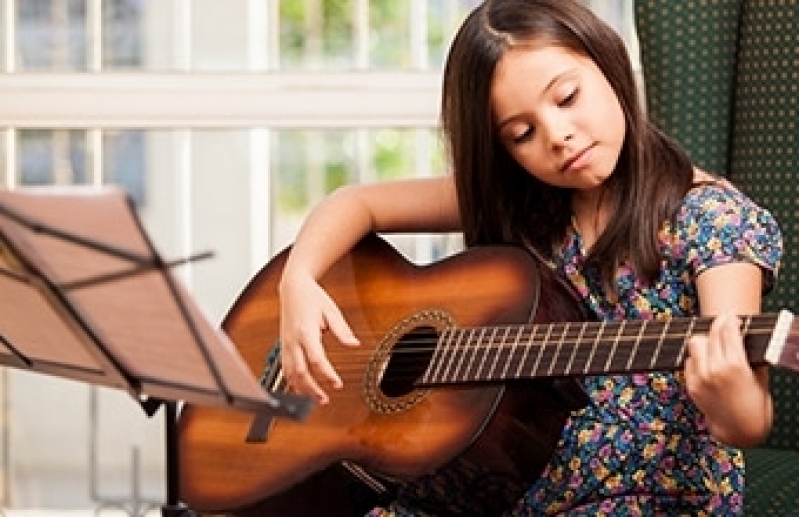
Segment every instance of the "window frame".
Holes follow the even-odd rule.
[[[164,128],[168,127],[215,128],[265,127],[274,128],[430,127],[437,125],[440,90],[440,72],[339,72],[151,73],[13,73],[0,75],[0,125],[7,128]]]

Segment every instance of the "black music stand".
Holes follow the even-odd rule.
[[[51,375],[127,391],[150,417],[164,405],[166,444],[166,501],[161,513],[165,516],[189,515],[193,512],[180,504],[176,424],[178,402],[231,407],[259,414],[302,419],[310,409],[309,398],[270,393],[263,389],[228,338],[218,327],[212,325],[171,271],[173,265],[209,256],[205,254],[169,263],[162,260],[146,234],[126,192],[112,187],[30,187],[13,190],[0,190],[0,365]]]

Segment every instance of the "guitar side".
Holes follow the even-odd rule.
[[[539,436],[529,424],[542,408],[532,405],[526,391],[499,385],[459,386],[429,389],[398,383],[387,392],[383,380],[390,354],[417,328],[438,331],[449,326],[464,327],[533,321],[573,320],[580,317],[572,298],[548,276],[542,276],[537,262],[522,249],[507,247],[476,248],[424,267],[411,264],[380,238],[371,235],[331,269],[321,283],[337,303],[362,345],[355,349],[343,347],[329,335],[324,336],[325,351],[344,381],[344,389],[332,392],[330,404],[314,408],[306,421],[274,420],[265,442],[249,443],[245,440],[254,416],[240,411],[191,405],[183,407],[178,422],[180,498],[195,511],[229,513],[279,496],[314,475],[346,460],[374,473],[401,481],[413,479],[436,470],[457,457],[472,455],[489,468],[517,476],[530,474],[548,456],[552,440],[562,424],[560,417],[545,426],[546,432]],[[281,253],[255,276],[231,309],[223,325],[255,376],[260,376],[279,333],[279,304],[277,286],[287,252]],[[326,504],[309,492],[307,504]]]

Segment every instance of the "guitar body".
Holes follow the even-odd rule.
[[[374,503],[365,487],[341,465],[345,462],[356,465],[380,478],[404,483],[464,461],[523,486],[538,475],[549,458],[567,414],[581,393],[568,381],[524,381],[505,384],[470,384],[428,388],[415,385],[417,362],[394,364],[392,357],[415,351],[415,343],[448,328],[532,322],[577,321],[585,319],[572,292],[526,251],[513,247],[477,247],[427,266],[413,265],[379,237],[369,236],[330,270],[321,283],[339,306],[362,345],[357,348],[342,347],[329,333],[324,336],[325,351],[344,381],[344,389],[330,392],[330,404],[314,407],[305,421],[273,419],[262,442],[247,442],[254,415],[237,410],[185,405],[178,420],[179,489],[182,501],[196,512],[271,515],[358,515]],[[222,324],[255,376],[261,375],[278,338],[280,312],[277,288],[287,251],[282,252],[251,280]],[[278,381],[266,389],[285,389]]]

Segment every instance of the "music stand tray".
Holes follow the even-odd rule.
[[[178,402],[231,407],[252,412],[254,417],[268,415],[302,419],[310,408],[310,399],[284,394],[272,394],[263,389],[225,333],[211,322],[170,270],[174,265],[209,256],[205,254],[165,263],[149,239],[127,194],[117,187],[28,187],[0,192],[0,365],[61,377],[129,392],[151,417],[161,405],[165,405],[167,460],[167,499],[163,515],[183,515],[178,490],[176,419]]]

